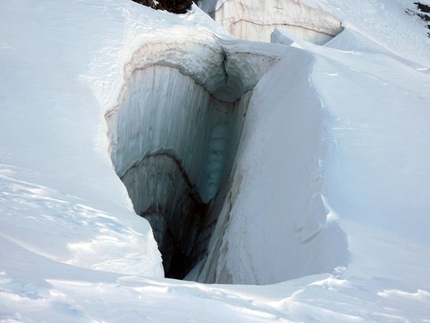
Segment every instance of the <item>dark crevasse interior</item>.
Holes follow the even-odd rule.
[[[233,164],[243,122],[252,91],[244,92],[242,87],[234,87],[241,82],[234,82],[229,86],[222,82],[215,88],[209,90],[195,81],[192,77],[182,74],[178,69],[156,65],[142,69],[135,70],[127,81],[126,92],[116,112],[106,116],[111,133],[110,138],[115,148],[112,156],[117,172],[127,189],[136,213],[147,219],[151,225],[161,253],[166,277],[182,279],[205,254],[217,217],[217,204],[222,203],[222,197],[215,198],[222,187],[227,185],[227,180]],[[217,98],[211,93],[217,93]]]

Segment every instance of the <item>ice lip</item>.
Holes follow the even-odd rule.
[[[118,175],[126,186],[136,213],[148,219],[152,227],[162,255],[166,277],[183,278],[204,253],[217,217],[211,210],[220,209],[212,206],[214,197],[226,182],[233,165],[243,123],[252,89],[261,77],[279,58],[279,49],[275,45],[273,53],[264,52],[258,46],[253,50],[241,51],[240,45],[233,42],[226,45],[214,38],[205,42],[167,43],[159,42],[147,44],[137,51],[125,69],[126,80],[118,100],[119,104],[106,114],[109,132],[111,157]],[[216,199],[218,203],[223,203],[222,199]]]

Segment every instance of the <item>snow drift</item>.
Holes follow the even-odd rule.
[[[217,225],[227,230],[211,246],[208,262],[202,270],[202,277],[211,282],[266,284],[323,272],[332,272],[335,267],[346,265],[348,257],[346,236],[336,223],[325,203],[323,188],[324,160],[327,148],[325,139],[324,111],[315,90],[309,80],[314,62],[313,55],[294,48],[288,48],[277,67],[267,73],[255,88],[251,100],[237,161],[237,165],[225,213]],[[274,120],[282,120],[278,127],[274,127]],[[289,71],[285,75],[278,71]]]
[[[317,46],[279,28],[272,36],[278,45],[233,40],[197,8],[182,16],[156,11],[125,0],[47,1],[31,7],[25,0],[2,2],[0,19],[0,321],[13,322],[165,321],[252,322],[272,321],[293,322],[428,322],[430,298],[428,219],[429,209],[429,86],[430,47],[424,22],[405,13],[412,1],[305,0],[310,7],[324,6],[325,11],[335,15],[346,29],[325,46]],[[219,213],[206,253],[188,276],[200,281],[267,283],[311,273],[325,272],[265,286],[203,284],[162,278],[161,258],[147,220],[136,215],[124,184],[118,179],[143,161],[149,166],[135,171],[154,187],[154,198],[163,206],[164,188],[173,204],[180,200],[169,180],[183,193],[191,189],[192,196],[212,196],[210,187],[220,187],[210,203],[208,217]],[[230,112],[226,128],[210,118],[231,110],[233,102],[242,102],[252,92],[244,120]],[[280,61],[248,87],[244,75],[249,76],[254,68],[267,69],[262,57],[274,57]],[[139,124],[164,130],[173,127],[168,137],[148,131],[136,132]],[[229,140],[239,140],[235,161],[228,158]],[[214,171],[223,159],[231,162],[231,173]],[[163,101],[190,105],[189,109],[168,110]],[[187,158],[211,167],[198,170],[186,165]],[[146,150],[132,142],[153,135]],[[188,118],[195,120],[194,135],[187,136]],[[226,71],[239,77],[226,87],[225,63]],[[194,112],[197,97],[204,108],[202,116]],[[150,111],[150,125],[135,116]],[[162,76],[161,97],[152,89]],[[163,118],[169,112],[181,121],[176,124]],[[203,151],[217,151],[211,164]],[[194,146],[200,156],[181,154]],[[242,138],[226,131],[242,129]],[[185,170],[197,173],[193,184]],[[206,146],[200,146],[200,136],[207,138]],[[154,173],[162,179],[156,186]],[[214,174],[211,179],[197,174]],[[175,137],[188,138],[185,144]]]

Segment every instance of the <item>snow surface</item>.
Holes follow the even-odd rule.
[[[246,284],[273,284],[264,286],[242,285],[214,285],[164,279],[159,252],[147,221],[135,215],[125,188],[112,166],[105,114],[118,105],[134,55],[141,49],[150,48],[152,53],[166,53],[167,44],[186,40],[243,51],[255,45],[262,52],[274,52],[271,48],[233,39],[196,7],[184,16],[155,11],[127,0],[77,0],[66,2],[49,0],[29,6],[24,0],[0,1],[0,321],[7,322],[121,322],[161,321],[250,322],[274,321],[291,322],[430,322],[430,248],[429,229],[430,155],[428,148],[430,113],[430,44],[421,21],[404,13],[413,3],[405,0],[336,0],[306,1],[306,5],[322,8],[342,21],[345,30],[323,47],[305,41],[280,28],[273,35],[282,50],[281,61],[256,84],[248,110],[229,193],[230,212],[225,212],[211,244],[206,264],[213,265],[211,270],[201,269],[216,281]],[[187,47],[180,53],[172,53],[168,60],[177,68],[191,62]],[[203,77],[199,61],[190,65],[190,76]]]

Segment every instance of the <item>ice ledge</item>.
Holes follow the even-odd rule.
[[[203,0],[199,6],[204,10],[234,36],[239,38],[256,41],[269,42],[272,31],[278,27],[286,30],[294,34],[304,40],[312,42],[320,45],[325,43],[341,32],[343,29],[340,22],[336,17],[317,6],[312,6],[305,1],[295,1],[289,0],[281,2],[276,0],[260,1],[247,0],[239,1],[219,1]]]

